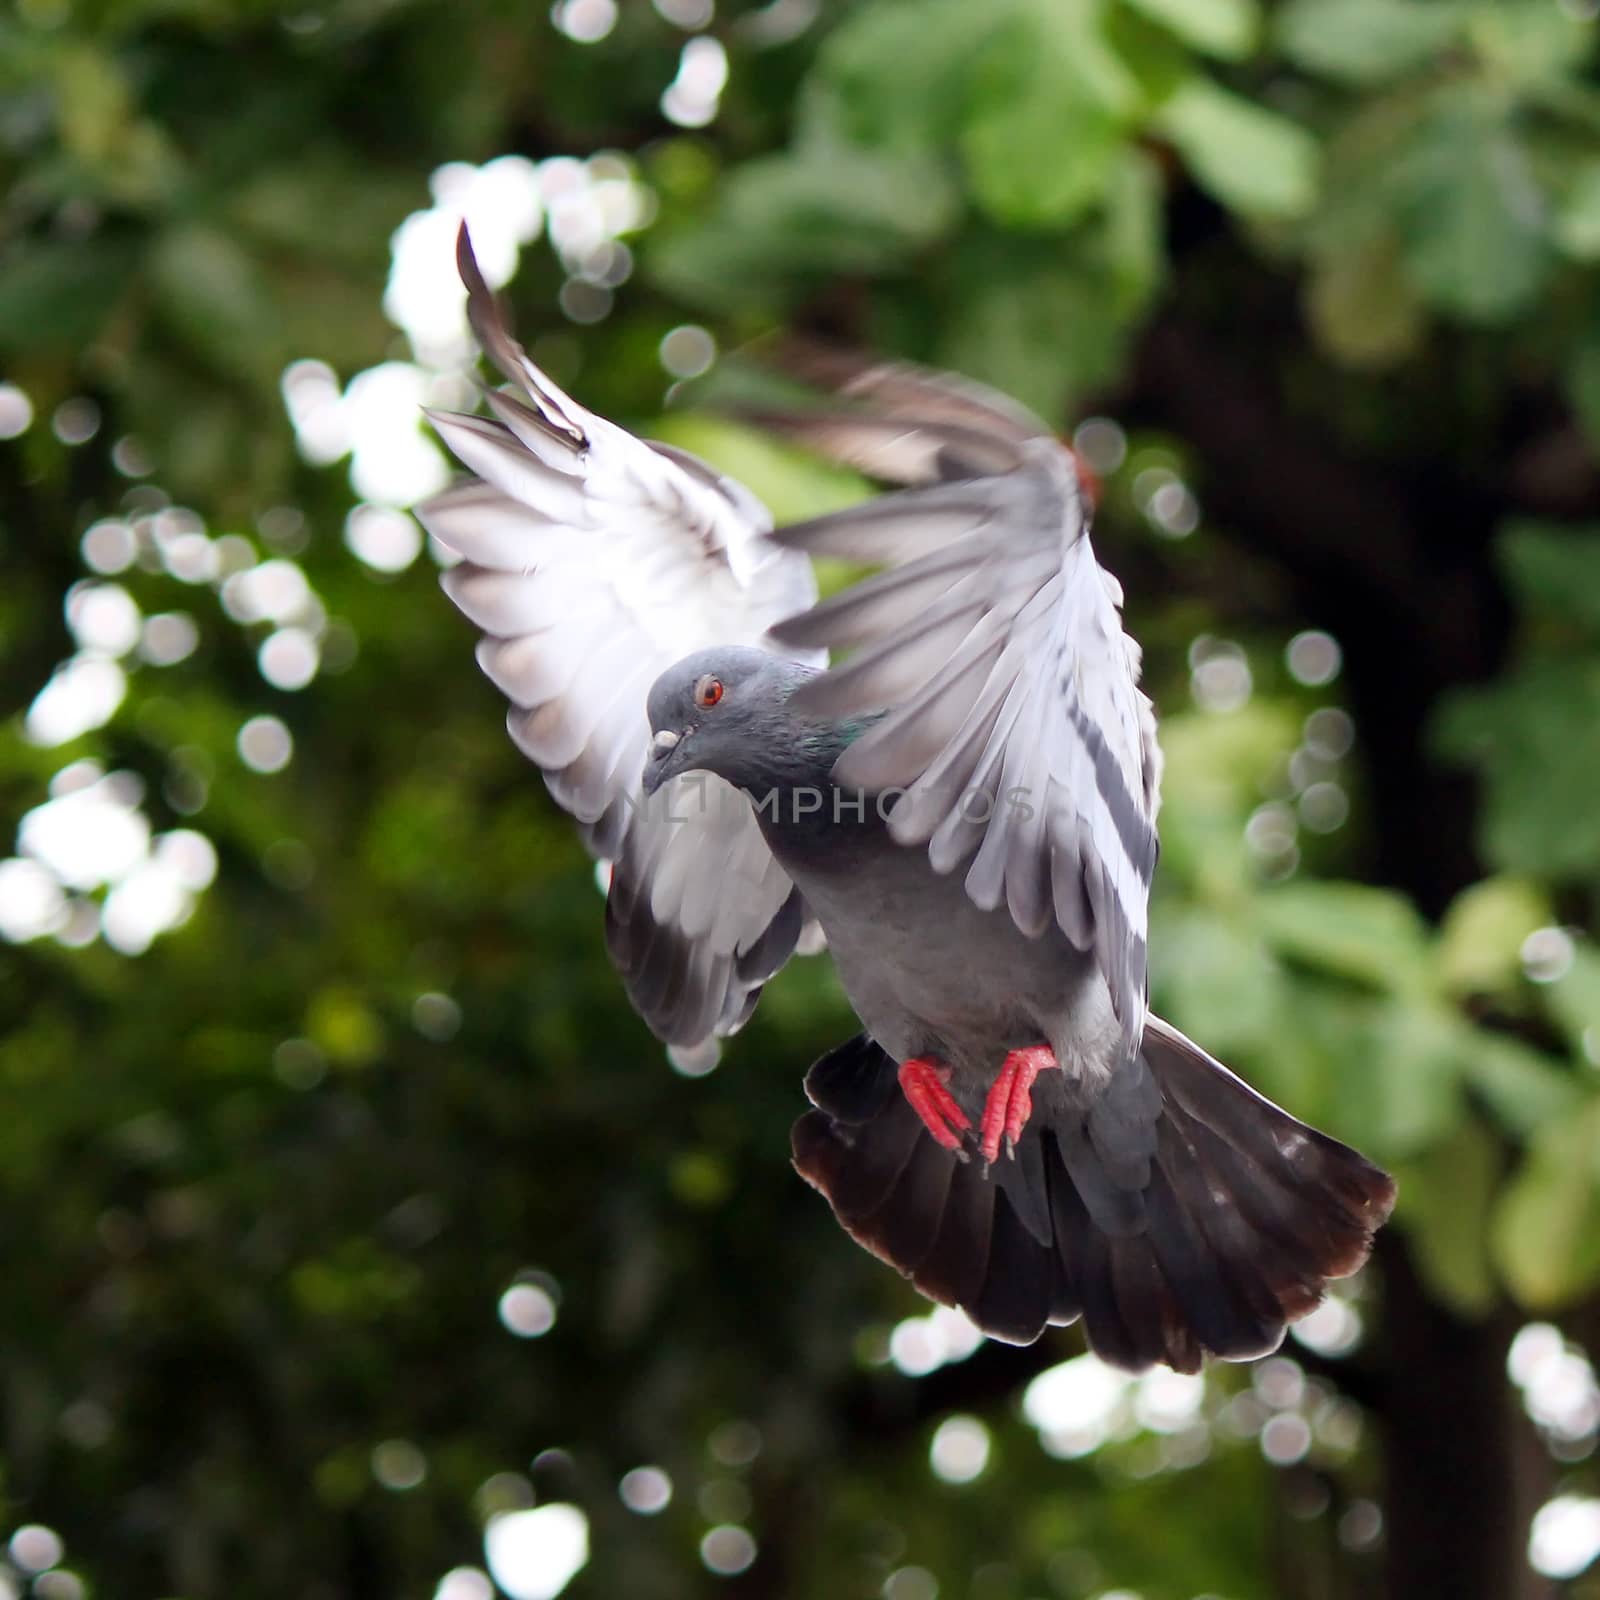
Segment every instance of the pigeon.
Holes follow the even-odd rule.
[[[911,366],[796,345],[782,359],[828,401],[759,415],[764,426],[891,487],[859,506],[779,528],[752,492],[685,452],[641,439],[579,406],[527,357],[478,269],[464,227],[457,248],[472,330],[507,384],[484,395],[489,415],[429,413],[440,437],[472,475],[418,509],[432,536],[461,559],[442,575],[445,592],[482,634],[477,660],[510,702],[509,731],[609,872],[606,944],[635,1010],[668,1046],[700,1061],[749,1018],[763,986],[798,949],[823,943],[863,1030],[810,1066],[793,1162],[855,1240],[994,1339],[1022,1344],[1075,1321],[1101,1359],[1130,1371],[1260,1357],[1364,1259],[1394,1203],[1394,1181],[1360,1155],[1267,1101],[1147,1007],[1147,901],[1156,859],[1160,755],[1136,645],[1122,629],[1120,588],[1092,551],[1087,501],[1073,455],[1037,417],[989,389]],[[839,557],[875,572],[819,603],[812,559]]]

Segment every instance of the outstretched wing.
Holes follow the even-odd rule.
[[[579,406],[534,365],[515,339],[479,271],[464,227],[457,248],[472,326],[484,349],[512,387],[487,393],[489,415],[429,414],[445,443],[475,475],[418,508],[427,530],[463,559],[442,577],[450,598],[483,632],[477,660],[510,701],[510,735],[538,767],[556,801],[577,820],[591,853],[613,864],[607,907],[607,942],[635,1006],[658,1037],[693,1052],[738,1027],[750,1013],[760,986],[791,954],[803,922],[799,895],[769,852],[744,797],[710,774],[686,774],[645,803],[640,780],[649,739],[646,694],[657,674],[695,649],[720,644],[765,645],[768,625],[817,597],[809,560],[765,543],[771,516],[748,491],[682,451],[648,444]]]
[[[1155,858],[1160,761],[1150,703],[1137,687],[1140,651],[1120,626],[1121,587],[1097,562],[1088,538],[1088,513],[1072,455],[1035,419],[997,395],[905,365],[864,366],[846,357],[806,354],[799,365],[849,398],[860,410],[766,417],[767,423],[821,451],[912,487],[848,510],[778,530],[770,539],[785,550],[866,562],[884,570],[771,629],[781,645],[851,649],[850,658],[798,691],[806,710],[828,717],[886,712],[837,762],[836,781],[874,791],[903,790],[890,815],[890,830],[901,844],[923,846],[941,873],[964,867],[967,892],[985,910],[1005,905],[1023,933],[1038,936],[1054,921],[1076,946],[1096,953],[1129,1047],[1137,1043],[1145,1016],[1147,899]]]

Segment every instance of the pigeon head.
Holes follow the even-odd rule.
[[[681,772],[707,770],[739,786],[751,782],[761,755],[788,724],[787,702],[790,691],[811,674],[809,669],[754,648],[729,646],[700,651],[683,659],[658,677],[648,695],[647,714],[654,735],[644,772],[644,789],[647,796]]]

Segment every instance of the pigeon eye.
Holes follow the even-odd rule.
[[[709,674],[701,677],[695,685],[693,695],[695,704],[703,708],[710,708],[719,703],[725,692],[723,683],[717,678]]]

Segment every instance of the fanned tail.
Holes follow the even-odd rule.
[[[1266,1354],[1280,1344],[1286,1326],[1315,1307],[1329,1282],[1359,1269],[1394,1202],[1394,1181],[1351,1149],[1303,1124],[1260,1096],[1169,1025],[1151,1018],[1138,1056],[1093,1104],[1072,1106],[1067,1095],[1043,1097],[1012,1162],[963,1162],[933,1141],[895,1086],[895,1061],[865,1034],[821,1058],[806,1078],[815,1106],[792,1131],[795,1167],[826,1197],[845,1230],[935,1300],[962,1308],[983,1331],[1006,1342],[1031,1343],[1047,1325],[1082,1320],[1090,1347],[1107,1362],[1135,1371],[1160,1363],[1196,1372],[1206,1354],[1239,1361]]]

